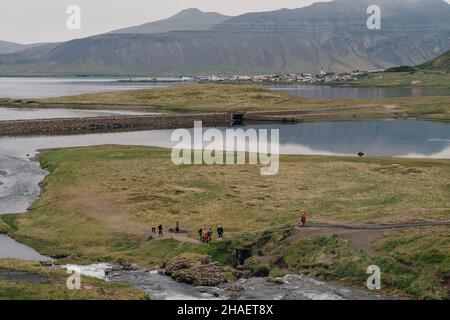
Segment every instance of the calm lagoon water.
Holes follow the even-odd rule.
[[[338,122],[311,123],[288,125],[283,124],[265,125],[254,125],[241,128],[270,129],[280,129],[280,153],[285,154],[335,155],[353,156],[359,152],[363,152],[370,156],[433,158],[450,159],[450,125],[445,123],[411,120],[387,120],[383,121],[360,121]],[[150,131],[107,133],[80,135],[56,136],[14,137],[0,137],[0,154],[5,156],[22,158],[26,155],[34,155],[37,149],[64,147],[101,145],[106,144],[135,145],[166,147],[173,147],[176,143],[171,141],[172,130],[153,130]],[[225,128],[219,128],[223,133]]]
[[[21,77],[0,77],[0,98],[12,98],[16,99],[25,98],[37,99],[93,93],[152,88],[162,88],[175,85],[176,83],[163,82],[165,83],[127,81],[123,82],[118,80],[130,80],[126,78],[121,79],[117,78],[47,78]],[[384,88],[376,87],[351,87],[312,85],[293,84],[291,85],[267,85],[268,88],[311,99],[364,99],[387,98],[421,96],[450,96],[450,91],[448,88],[394,87],[388,87]]]
[[[163,88],[174,84],[172,83],[136,82],[119,82],[120,79],[110,78],[45,78],[23,77],[0,77],[0,98],[12,98],[16,99],[27,98],[49,98],[84,94],[128,90],[133,90],[149,88]]]

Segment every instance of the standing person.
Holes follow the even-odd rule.
[[[207,245],[209,242],[209,234],[208,230],[205,230],[203,236],[203,240]]]
[[[207,232],[208,234],[208,241],[209,243],[212,239],[212,230],[210,227]]]
[[[161,237],[163,237],[163,228],[162,224],[159,224],[158,229],[160,238]]]
[[[153,222],[152,225],[152,234],[155,235],[156,235],[156,231],[157,227],[155,222]]]
[[[199,236],[200,242],[203,242],[203,228],[201,228],[198,230],[198,234]]]
[[[307,219],[307,215],[305,211],[304,211],[301,217],[301,223],[304,228],[306,225]]]
[[[219,239],[223,238],[224,230],[222,226],[220,225],[218,225],[217,230],[218,235]]]
[[[175,232],[178,233],[180,232],[179,223],[179,221],[177,221],[176,224]]]

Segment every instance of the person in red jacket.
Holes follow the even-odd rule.
[[[307,215],[305,211],[304,211],[301,217],[301,221],[302,227],[305,227],[306,225],[307,219]]]
[[[210,236],[208,230],[206,230],[205,232],[204,230],[203,239],[204,243],[208,244],[210,241]]]

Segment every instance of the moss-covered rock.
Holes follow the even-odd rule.
[[[242,277],[242,272],[229,267],[223,266],[218,263],[213,261],[211,257],[206,255],[194,254],[191,253],[187,254],[183,254],[167,261],[162,265],[163,273],[171,277],[177,281],[187,283],[196,286],[216,286],[222,283],[233,281],[241,277]]]
[[[261,260],[256,257],[251,257],[245,261],[245,263],[244,267],[251,272],[251,275],[255,277],[267,277],[270,273],[271,268],[270,267],[269,263],[266,262]]]

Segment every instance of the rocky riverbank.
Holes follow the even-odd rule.
[[[196,286],[176,281],[171,277],[163,274],[164,270],[156,270],[146,271],[138,269],[129,271],[112,268],[116,271],[107,272],[106,279],[112,282],[118,282],[128,284],[145,291],[152,300],[216,299],[221,300],[342,300],[381,300],[386,298],[378,294],[341,285],[337,283],[322,282],[305,275],[290,275],[274,278],[253,277],[227,281],[209,286]],[[191,276],[202,280],[204,276],[190,274],[183,278],[179,277],[178,280],[191,280]],[[217,274],[210,277],[217,279]],[[207,266],[204,270],[210,270]]]
[[[188,257],[184,255],[165,264],[166,269],[146,271],[125,263],[115,264],[102,263],[85,266],[68,265],[61,267],[71,269],[77,268],[82,274],[116,283],[126,284],[142,290],[153,300],[201,300],[205,299],[232,300],[256,300],[260,299],[267,300],[381,300],[386,298],[378,294],[364,290],[355,289],[336,283],[322,282],[305,275],[296,275],[292,274],[274,278],[252,277],[245,277],[235,280],[224,279],[217,275],[217,270],[209,278],[219,280],[214,282],[210,281],[205,283],[218,283],[214,285],[208,285],[198,286],[176,281],[170,276],[164,274],[169,266],[172,270],[177,269],[177,271],[184,270],[188,266],[197,266],[202,265],[205,271],[210,270],[214,263],[210,263],[210,258],[206,256]],[[201,279],[205,279],[205,274],[201,272],[199,274],[191,273],[186,277],[179,277],[178,280]],[[225,268],[222,272],[229,272]]]

